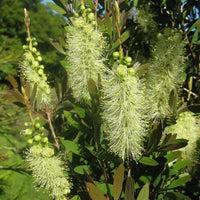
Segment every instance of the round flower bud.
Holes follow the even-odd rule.
[[[85,6],[83,5],[81,5],[80,8],[81,11],[84,11],[85,10]]]
[[[125,64],[126,62],[127,64],[132,62],[132,58],[128,56],[124,57]]]
[[[39,66],[39,62],[37,61],[33,61],[32,65],[35,69],[36,68]]]
[[[76,12],[74,15],[75,18],[78,18],[79,16],[78,12],[77,14]]]
[[[90,23],[94,26],[97,24],[95,23],[97,22],[93,21]]]
[[[37,51],[37,50],[34,46],[32,49],[32,52],[36,53]]]
[[[28,46],[27,45],[23,45],[23,49],[26,50],[28,49]]]
[[[23,135],[31,135],[33,132],[33,130],[31,129],[27,129],[23,131]]]
[[[41,69],[39,69],[38,72],[39,75],[42,75],[43,74],[43,70]]]
[[[39,44],[36,42],[37,41],[33,42],[33,46],[37,46]]]
[[[135,74],[135,69],[131,67],[132,68],[128,68],[128,73],[129,73],[133,75]]]
[[[114,58],[118,58],[120,55],[118,51],[114,51],[116,52],[113,52],[113,56]]]
[[[27,143],[28,141],[28,144],[32,144],[33,143],[33,139],[28,139]]]
[[[94,13],[89,13],[87,16],[89,20],[92,20],[90,21],[94,20]]]
[[[43,137],[41,140],[41,142],[46,143],[48,142],[48,138],[47,137]]]
[[[35,135],[34,138],[35,141],[39,142],[41,140],[41,136],[39,135]]]
[[[31,42],[29,41],[31,40],[29,36],[27,39],[26,37],[26,41],[29,42]]]
[[[30,126],[29,125],[28,122],[25,122],[24,125],[26,127]]]
[[[39,67],[40,69],[44,69],[44,65],[40,65]]]
[[[86,11],[87,13],[88,11],[88,13],[92,11],[91,8],[87,8]]]
[[[38,56],[37,59],[38,61],[42,61],[42,57],[40,56]]]
[[[38,56],[40,56],[40,52],[38,50],[35,54]]]
[[[40,123],[36,123],[35,125],[36,126],[34,127],[39,129],[40,127]]]

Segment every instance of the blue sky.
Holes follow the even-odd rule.
[[[42,0],[42,3],[46,4],[46,2],[54,2],[51,0]]]

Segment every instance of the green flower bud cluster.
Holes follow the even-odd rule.
[[[47,145],[48,143],[48,139],[45,135],[43,131],[44,131],[44,127],[39,123],[39,118],[36,118],[34,122],[34,124],[33,124],[29,122],[25,122],[24,125],[26,128],[25,130],[21,131],[21,134],[25,136],[29,145],[37,144],[39,143],[43,145]]]
[[[84,4],[81,4],[79,7],[79,12],[76,12],[74,15],[75,18],[79,18],[77,17],[81,16],[87,20],[87,22],[91,23],[92,25],[96,25],[95,18],[95,17],[94,13],[93,13],[91,8],[87,7],[87,9]]]
[[[118,51],[114,51],[112,55],[113,57],[116,61],[116,62],[120,63],[117,68],[117,71],[119,75],[123,76],[127,75],[127,73],[135,74],[135,69],[132,67],[128,67],[130,66],[134,63],[132,63],[132,58],[128,56],[126,56],[122,58],[120,58],[120,53]]]
[[[110,71],[108,78],[104,82],[102,90],[102,103],[104,131],[109,142],[110,148],[111,151],[123,159],[127,156],[132,158],[137,161],[140,157],[143,149],[143,137],[147,134],[146,125],[147,127],[146,112],[147,112],[145,100],[143,93],[143,87],[139,80],[134,73],[130,73],[125,65],[117,64],[113,67],[113,71]]]
[[[151,66],[149,67],[145,77],[146,86],[147,90],[146,89],[146,94],[151,106],[151,112],[150,114],[152,118],[161,118],[173,112],[174,106],[170,105],[171,98],[170,94],[172,93],[176,94],[184,80],[183,78],[185,57],[184,55],[185,51],[184,46],[186,45],[182,41],[181,35],[177,33],[173,34],[170,32],[165,31],[162,35],[160,35],[159,39],[156,45],[153,50],[153,58]]]
[[[58,156],[55,156],[54,151],[52,148],[45,146],[44,148],[42,145],[38,144],[31,147],[26,156],[26,160],[29,165],[29,167],[32,172],[36,185],[47,190],[52,198],[53,199],[58,200],[62,200],[66,199],[66,194],[70,193],[70,189],[71,185],[68,179],[65,171],[66,171],[63,166],[63,162],[61,160]]]
[[[40,63],[42,60],[42,58],[39,51],[36,49],[37,43],[35,38],[27,38],[28,45],[24,45],[23,48],[25,50],[24,54],[24,58],[22,62],[20,64],[20,70],[23,75],[28,82],[32,83],[33,87],[36,83],[37,85],[37,96],[41,96],[41,101],[44,103],[49,103],[50,101],[50,87],[47,82],[47,77],[44,72],[44,65],[40,64]]]
[[[187,139],[188,141],[188,145],[185,147],[180,149],[181,152],[182,150],[182,156],[184,159],[188,159],[192,161],[193,162],[197,162],[197,159],[195,159],[195,154],[196,154],[195,150],[197,146],[197,142],[200,138],[200,126],[199,119],[197,119],[193,113],[189,111],[181,113],[177,118],[176,123],[176,124],[169,126],[165,128],[164,134],[172,133],[173,134],[177,134],[177,139],[182,138]]]
[[[66,28],[67,32],[66,36],[67,48],[67,64],[66,68],[68,73],[68,83],[72,90],[74,98],[78,101],[80,101],[83,99],[90,99],[88,88],[88,81],[91,77],[96,83],[98,80],[98,74],[103,74],[105,70],[103,62],[104,60],[103,56],[102,56],[104,48],[104,39],[102,35],[99,31],[95,29],[93,25],[90,21],[91,14],[89,12],[85,17],[84,14],[87,11],[84,11],[82,16],[76,18],[72,18],[72,24]]]

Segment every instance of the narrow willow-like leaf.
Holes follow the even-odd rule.
[[[117,169],[114,176],[113,189],[114,200],[118,200],[122,191],[122,189],[124,178],[124,167],[122,163]]]
[[[149,200],[149,183],[148,183],[143,186],[143,187],[140,191],[138,195],[137,200]]]
[[[13,87],[14,88],[18,88],[19,86],[17,81],[13,76],[9,74],[8,76],[8,80],[11,84]]]
[[[92,200],[106,200],[105,196],[103,194],[99,189],[99,188],[94,185],[95,184],[90,183],[86,183],[86,185],[89,195]]]
[[[57,5],[53,3],[49,2],[47,2],[47,5],[58,13],[62,15],[67,13],[66,12],[64,9]]]
[[[159,163],[155,160],[149,157],[147,157],[143,156],[139,161],[140,163],[151,166],[157,166]]]
[[[177,179],[170,184],[168,188],[170,189],[175,188],[181,186],[182,186],[191,180],[191,176],[189,175],[185,175]]]
[[[134,182],[130,174],[128,174],[127,181],[126,179],[125,191],[125,195],[124,199],[127,200],[134,200],[134,190],[135,192],[134,187]],[[130,171],[128,172],[130,173]]]

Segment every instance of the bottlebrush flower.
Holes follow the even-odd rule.
[[[41,102],[46,103],[46,104],[50,102],[50,87],[47,82],[47,78],[43,71],[44,67],[44,66],[39,63],[42,59],[39,53],[35,47],[29,48],[31,47],[26,46],[24,46],[28,48],[24,53],[24,58],[22,62],[20,64],[20,70],[22,74],[28,82],[32,84],[32,88],[36,83],[37,85],[37,97],[41,98]]]
[[[103,62],[104,60],[102,56],[103,49],[104,43],[104,39],[102,35],[99,31],[95,30],[94,25],[88,22],[82,17],[78,18],[74,18],[72,21],[73,24],[67,27],[67,40],[66,38],[67,44],[67,61],[68,63],[66,67],[68,74],[68,83],[72,90],[74,98],[78,101],[82,100],[84,98],[89,99],[88,84],[88,79],[92,78],[96,83],[98,79],[98,74],[103,72],[104,68]]]
[[[180,149],[181,152],[182,150],[182,156],[184,159],[188,159],[194,161],[195,149],[197,146],[196,142],[200,139],[200,125],[197,118],[195,117],[193,113],[188,111],[189,112],[184,112],[180,114],[179,115],[177,119],[176,124],[170,126],[165,128],[165,134],[170,133],[177,134],[177,138],[183,138],[188,140],[188,145],[185,147]]]
[[[184,63],[185,59],[184,55],[185,51],[184,48],[185,44],[182,40],[181,35],[177,33],[175,34],[170,34],[166,31],[163,35],[159,34],[159,40],[153,50],[153,60],[151,65],[147,72],[145,79],[146,79],[146,94],[151,106],[151,116],[154,118],[163,117],[173,112],[174,111],[172,107],[169,102],[170,102],[170,96],[173,91],[175,95],[178,89],[184,80],[183,76],[184,68]]]
[[[62,200],[66,199],[64,196],[70,192],[70,184],[65,174],[64,173],[64,169],[62,161],[57,157],[54,154],[54,150],[51,148],[47,147],[43,147],[40,145],[35,145],[30,148],[30,149],[27,154],[26,159],[29,165],[29,167],[32,172],[33,176],[35,179],[35,183],[49,192],[53,199],[58,200]]]
[[[125,159],[125,156],[129,156],[136,160],[140,158],[143,147],[143,138],[146,134],[146,106],[145,99],[143,95],[143,88],[138,78],[134,75],[133,70],[127,70],[127,66],[121,65],[114,67],[113,71],[110,71],[107,81],[103,83],[102,93],[103,97],[102,102],[104,130],[110,146],[110,150],[119,156],[123,159]]]

